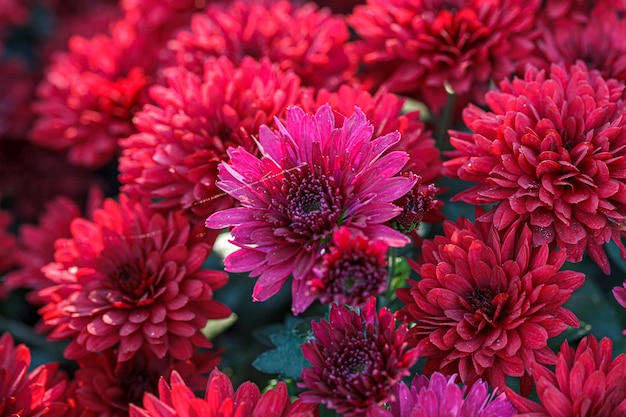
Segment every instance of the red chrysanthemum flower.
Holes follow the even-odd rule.
[[[357,50],[363,58],[365,83],[375,86],[382,84],[391,92],[409,95],[423,101],[436,113],[444,106],[450,89],[456,94],[480,102],[492,79],[498,80],[513,73],[516,59],[524,59],[532,47],[530,34],[540,2],[536,0],[527,1],[511,0],[473,0],[469,1],[447,0],[416,1],[410,0],[368,0],[365,6],[356,6],[348,21],[360,37]]]
[[[284,0],[271,0],[255,1],[240,0],[230,3],[209,5],[204,12],[197,13],[192,17],[190,30],[180,32],[175,39],[169,42],[168,46],[176,56],[176,63],[201,75],[207,57],[225,56],[238,63],[247,55],[256,59],[267,58],[279,64],[282,70],[292,70],[303,80],[303,84],[315,87],[325,87],[333,89],[351,77],[354,71],[356,59],[351,54],[348,28],[343,18],[332,14],[329,9],[320,9],[312,2],[298,4]]]
[[[309,282],[311,294],[317,296],[320,301],[325,304],[335,303],[356,306],[364,305],[371,297],[386,291],[388,280],[387,255],[388,245],[382,240],[370,240],[366,237],[361,235],[353,236],[348,228],[342,226],[332,234],[332,242],[322,257],[320,265],[314,268],[315,278]]]
[[[418,358],[418,350],[409,348],[406,341],[407,331],[406,324],[396,328],[396,323],[389,309],[383,308],[377,313],[375,300],[372,296],[360,313],[343,306],[332,304],[329,315],[329,321],[312,322],[312,328],[315,339],[302,345],[302,352],[312,366],[303,369],[301,374],[302,382],[298,383],[299,387],[308,389],[298,396],[303,402],[321,404],[335,410],[345,416],[364,416],[382,409],[381,405],[391,399],[391,389],[394,384],[410,373],[409,369],[414,365]]]
[[[456,383],[457,375],[447,377],[438,372],[431,374],[430,380],[423,375],[415,375],[410,387],[401,382],[397,383],[393,389],[394,400],[390,403],[390,411],[378,417],[512,417],[517,415],[516,409],[503,393],[496,396],[496,392],[489,393],[488,384],[483,381],[479,380],[468,389],[467,385],[460,388]]]
[[[229,272],[248,272],[258,279],[253,292],[253,298],[258,301],[266,300],[278,292],[289,276],[293,274],[292,305],[296,314],[304,311],[314,299],[306,283],[315,278],[313,270],[332,234],[342,225],[348,227],[352,233],[365,235],[368,239],[381,239],[391,246],[398,247],[408,243],[407,237],[382,224],[398,214],[401,209],[390,203],[408,192],[415,181],[396,175],[407,161],[408,154],[396,151],[382,155],[400,139],[397,132],[372,139],[373,127],[360,109],[356,108],[354,113],[337,128],[332,108],[325,104],[313,115],[308,115],[298,106],[287,110],[286,125],[276,121],[277,131],[263,125],[258,133],[262,156],[257,158],[241,147],[229,150],[230,164],[221,163],[218,186],[241,203],[241,207],[219,211],[207,219],[206,225],[211,228],[232,227],[233,243],[240,248],[226,257],[225,264]]]
[[[624,84],[614,79],[604,80],[597,70],[588,70],[581,61],[568,69],[554,64],[548,73],[529,66],[523,79],[504,80],[499,89],[485,95],[490,112],[471,105],[464,110],[464,122],[473,132],[451,132],[451,143],[458,151],[455,158],[444,164],[448,175],[479,183],[452,198],[479,205],[496,203],[497,207],[488,214],[498,229],[506,228],[520,217],[531,226],[534,245],[554,244],[567,249],[567,260],[574,262],[580,261],[584,251],[608,274],[609,263],[601,245],[611,240],[615,241],[626,258],[626,250],[620,241],[621,226],[626,220],[623,210],[626,199],[626,119],[623,115],[626,108],[623,100]]]
[[[6,275],[5,284],[8,289],[24,288],[30,291],[27,295],[28,302],[39,305],[44,303],[39,297],[38,291],[56,284],[46,277],[41,268],[49,263],[54,261],[55,243],[57,239],[71,237],[70,224],[76,218],[81,217],[82,211],[74,201],[64,196],[59,196],[45,203],[45,210],[42,214],[37,225],[27,224],[21,225],[19,229],[19,244],[15,256],[17,268]],[[89,198],[86,211],[89,215],[101,203],[103,198],[99,189],[94,188]]]
[[[402,172],[411,172],[421,176],[424,183],[434,182],[440,178],[442,165],[440,153],[430,132],[420,120],[420,112],[416,110],[403,112],[405,100],[395,94],[388,93],[384,89],[378,91],[373,95],[359,86],[341,85],[336,93],[325,89],[317,91],[311,88],[303,89],[298,104],[309,113],[314,113],[321,106],[328,103],[338,115],[348,118],[354,113],[355,106],[360,108],[374,127],[374,138],[397,131],[401,134],[400,141],[391,147],[390,150],[399,150],[407,152],[410,158],[403,168]],[[337,122],[340,127],[343,118],[338,118]]]
[[[599,4],[596,8],[592,9],[583,21],[578,21],[564,17],[558,20],[542,15],[537,24],[540,35],[535,41],[536,46],[534,50],[525,61],[541,69],[548,69],[552,63],[574,64],[579,60],[583,60],[589,68],[597,69],[606,78],[616,78],[626,82],[626,44],[622,41],[626,36],[626,21],[618,11],[609,9]]]
[[[579,326],[575,314],[561,306],[584,281],[584,274],[567,270],[559,271],[565,261],[565,251],[551,251],[547,246],[533,247],[528,226],[510,228],[505,232],[499,231],[486,221],[474,224],[461,217],[456,224],[448,220],[444,225],[444,235],[422,242],[422,261],[414,267],[421,277],[419,281],[409,280],[410,287],[397,290],[398,298],[406,304],[399,313],[404,319],[417,323],[410,329],[409,342],[420,349],[420,356],[428,358],[424,370],[426,376],[438,371],[448,375],[458,373],[462,382],[470,384],[480,378],[497,387],[504,387],[506,376],[526,377],[531,373],[531,363],[553,364],[557,358],[547,344],[548,339],[559,334],[569,326]]]
[[[169,353],[177,359],[189,359],[195,346],[211,347],[211,343],[200,332],[208,320],[227,317],[231,311],[213,298],[213,291],[227,283],[227,273],[200,268],[212,249],[200,231],[192,229],[183,213],[172,211],[166,216],[149,211],[146,203],[132,202],[125,195],[120,195],[120,203],[110,200],[105,201],[102,209],[93,211],[93,221],[78,218],[71,223],[71,239],[59,239],[56,244],[55,262],[43,267],[43,273],[57,285],[41,290],[39,294],[47,304],[40,311],[45,324],[53,329],[49,337],[54,340],[73,339],[64,353],[71,358],[113,347],[119,348],[118,361],[128,361],[144,345],[160,359]]]
[[[165,378],[160,378],[158,386],[158,397],[150,392],[143,397],[143,408],[134,405],[130,406],[130,417],[162,417],[183,416],[224,417],[259,417],[263,416],[282,417],[316,417],[320,413],[314,405],[305,404],[298,400],[291,403],[286,384],[281,381],[273,388],[261,394],[259,388],[253,382],[244,382],[235,393],[231,380],[223,373],[214,368],[209,377],[204,397],[198,398],[177,372],[172,372],[170,379],[171,386],[167,385]]]
[[[119,20],[112,28],[109,35],[99,34],[90,39],[76,36],[69,40],[69,51],[55,55],[37,92],[38,97],[33,106],[38,118],[30,135],[31,139],[38,144],[55,149],[69,150],[68,158],[72,163],[89,167],[101,167],[113,159],[117,151],[117,140],[134,132],[131,120],[134,113],[144,100],[143,93],[149,81],[148,74],[149,63],[138,63],[139,56],[146,60],[144,52],[137,50],[141,43],[136,27],[124,20]]]
[[[248,57],[243,59],[238,68],[227,57],[216,59],[212,58],[206,61],[204,76],[198,76],[180,67],[169,68],[166,72],[169,87],[157,86],[151,88],[150,93],[156,105],[147,105],[136,116],[135,123],[140,133],[121,141],[123,152],[120,161],[120,177],[125,192],[149,196],[155,200],[154,207],[166,209],[184,209],[204,218],[218,210],[232,205],[232,200],[227,197],[215,186],[218,164],[227,158],[226,149],[241,146],[253,153],[257,153],[255,139],[262,124],[271,124],[275,115],[283,116],[285,108],[295,102],[300,89],[300,80],[294,73],[279,71],[278,66],[266,60],[258,62]]]
[[[539,404],[521,396],[509,388],[506,389],[507,395],[518,409],[520,417],[558,417],[573,416],[616,417],[626,415],[626,354],[621,354],[614,359],[612,355],[613,341],[604,337],[599,343],[593,335],[589,335],[581,341],[576,349],[570,347],[566,341],[562,344],[554,372],[538,364],[533,365],[533,374],[540,403]]]
[[[13,416],[28,417],[60,417],[65,415],[68,407],[64,400],[67,381],[65,375],[57,371],[58,363],[47,363],[30,370],[31,356],[29,348],[22,344],[15,346],[11,334],[5,333],[0,338],[0,415],[9,417]]]
[[[214,352],[207,352],[196,354],[193,358],[186,360],[176,360],[169,355],[161,359],[146,349],[142,349],[132,359],[121,363],[117,361],[118,354],[111,350],[106,350],[98,354],[91,354],[78,360],[79,369],[75,373],[75,383],[73,396],[77,405],[77,413],[78,417],[106,416],[111,417],[128,417],[130,404],[141,405],[146,393],[157,393],[159,380],[175,374],[182,375],[188,382],[192,390],[202,390],[206,383],[206,373],[219,364],[220,356]]]

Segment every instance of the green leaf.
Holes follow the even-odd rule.
[[[276,348],[263,353],[251,364],[259,371],[269,374],[278,374],[279,378],[286,379],[298,379],[303,368],[310,365],[303,355],[301,351],[300,345],[306,342],[306,337],[298,334],[293,331],[280,331],[269,336],[272,343]]]

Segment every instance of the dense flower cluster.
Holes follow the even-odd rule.
[[[268,417],[625,417],[626,407],[626,0],[0,0],[0,417]]]

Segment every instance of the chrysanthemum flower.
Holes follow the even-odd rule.
[[[550,250],[547,246],[533,247],[528,226],[510,228],[505,232],[496,230],[490,223],[478,222],[474,225],[469,220],[461,218],[455,223],[448,221],[444,224],[444,235],[422,242],[422,261],[414,267],[421,277],[419,281],[409,280],[410,288],[400,288],[396,295],[407,305],[399,312],[406,320],[417,323],[410,329],[409,342],[420,349],[420,356],[428,358],[424,370],[426,376],[438,371],[448,375],[458,373],[462,382],[470,384],[480,378],[497,387],[504,387],[506,376],[528,377],[532,363],[553,364],[557,358],[547,344],[548,339],[559,334],[569,326],[579,326],[575,314],[561,306],[584,281],[584,274],[567,270],[559,271],[565,261],[565,251]]]
[[[594,9],[590,10],[584,20],[578,21],[565,17],[558,20],[542,14],[537,24],[540,35],[535,41],[536,47],[526,61],[541,69],[548,69],[552,63],[574,64],[579,60],[584,61],[588,68],[598,69],[604,78],[616,78],[626,82],[626,44],[622,41],[626,36],[626,21],[617,10],[612,10],[599,4]]]
[[[40,145],[59,150],[69,150],[68,158],[72,163],[89,167],[100,167],[106,164],[117,154],[117,139],[130,135],[134,130],[131,120],[134,113],[144,100],[144,90],[148,83],[147,63],[140,64],[137,57],[146,56],[135,50],[139,43],[137,29],[126,20],[117,21],[109,35],[100,34],[89,39],[76,36],[69,40],[69,51],[55,55],[37,92],[38,97],[33,106],[38,118],[30,135],[31,139]]]
[[[602,244],[614,240],[626,257],[626,250],[620,241],[621,226],[626,220],[623,209],[626,199],[626,180],[623,173],[626,168],[626,118],[622,117],[626,107],[623,100],[624,84],[614,79],[604,80],[597,70],[588,70],[581,61],[568,69],[554,64],[548,72],[528,67],[524,79],[504,80],[498,89],[485,95],[490,112],[471,105],[464,110],[463,120],[472,132],[451,132],[451,143],[458,151],[455,158],[443,164],[448,174],[478,184],[456,195],[453,199],[479,205],[496,203],[497,207],[488,214],[497,229],[504,229],[521,217],[532,228],[534,245],[552,244],[567,249],[567,261],[579,262],[585,250],[607,274],[610,267]]]
[[[270,124],[277,115],[283,116],[285,108],[295,102],[300,89],[300,80],[294,73],[280,71],[278,66],[266,60],[258,62],[251,58],[244,58],[239,66],[234,65],[227,57],[207,59],[203,76],[199,76],[180,67],[166,69],[168,87],[154,86],[149,91],[156,105],[147,105],[136,115],[135,122],[139,133],[120,142],[123,150],[120,160],[120,177],[125,192],[148,196],[155,200],[154,207],[166,209],[184,209],[204,218],[218,210],[232,205],[232,200],[215,186],[218,172],[217,167],[220,162],[227,159],[226,149],[241,146],[254,154],[258,152],[253,138],[262,124]]]
[[[67,382],[65,375],[57,371],[58,363],[47,363],[30,370],[31,356],[29,348],[22,344],[15,346],[13,339],[9,333],[4,333],[0,338],[0,415],[5,416],[38,417],[60,417],[65,415],[68,407],[64,400],[65,391]]]
[[[49,338],[56,340],[73,339],[65,352],[67,357],[76,358],[90,352],[98,352],[108,348],[119,348],[118,361],[128,361],[140,348],[145,347],[161,358],[169,353],[176,359],[189,359],[195,346],[211,347],[211,343],[200,332],[208,320],[227,317],[231,311],[213,298],[213,291],[227,283],[227,273],[200,268],[210,252],[210,246],[198,230],[192,230],[186,217],[180,212],[172,211],[166,216],[150,212],[146,203],[132,202],[125,195],[120,195],[120,203],[110,200],[105,201],[102,209],[93,211],[93,221],[78,218],[71,223],[71,238],[58,240],[56,244],[55,262],[44,267],[43,272],[55,285],[38,292],[47,304],[39,310],[45,324],[53,328]]]
[[[160,378],[169,378],[172,374],[182,375],[193,390],[202,390],[206,383],[206,373],[218,364],[220,357],[216,352],[206,352],[197,354],[192,358],[185,360],[177,360],[168,355],[163,358],[158,358],[149,349],[142,349],[131,360],[121,363],[117,361],[118,354],[110,349],[97,354],[91,354],[78,360],[79,369],[75,373],[75,383],[73,396],[78,406],[78,417],[102,416],[117,417],[128,417],[130,404],[141,405],[146,393],[157,393]]]
[[[418,350],[409,348],[406,341],[407,331],[406,324],[396,328],[396,323],[390,310],[384,307],[377,313],[375,297],[371,297],[360,313],[345,306],[332,304],[328,321],[311,322],[314,339],[302,345],[302,352],[306,359],[311,363],[311,367],[304,368],[301,375],[302,381],[298,386],[306,389],[298,398],[307,403],[323,404],[347,417],[363,416],[370,412],[382,409],[381,404],[387,402],[391,396],[391,389],[395,383],[410,373],[409,369],[414,365],[418,357]]]
[[[314,417],[320,414],[314,405],[305,404],[298,400],[291,403],[286,384],[281,381],[273,388],[261,394],[259,388],[253,382],[244,382],[235,393],[231,380],[223,373],[214,368],[209,377],[204,397],[199,399],[178,372],[172,371],[169,387],[165,378],[160,378],[158,386],[158,396],[151,393],[145,395],[143,401],[144,409],[132,404],[130,408],[130,417],[165,417],[193,415],[207,417],[251,417],[255,416],[290,417]]]
[[[230,163],[220,164],[218,186],[240,202],[241,206],[217,212],[207,219],[206,225],[211,228],[232,227],[233,243],[240,248],[226,257],[225,264],[229,272],[248,272],[258,279],[253,292],[253,300],[264,301],[277,293],[289,276],[293,274],[292,307],[296,314],[304,311],[315,298],[309,292],[307,283],[314,278],[313,268],[334,232],[343,225],[356,235],[361,234],[370,239],[381,239],[391,246],[398,247],[408,243],[407,237],[382,224],[398,214],[400,209],[391,202],[408,192],[415,181],[396,175],[407,161],[408,154],[396,151],[380,156],[400,139],[397,132],[372,139],[373,127],[360,109],[356,108],[354,114],[344,121],[342,127],[336,127],[335,116],[330,105],[324,105],[313,115],[308,115],[298,106],[287,110],[285,125],[277,121],[277,131],[263,125],[258,133],[262,157],[257,158],[241,147],[229,149]]]
[[[429,379],[422,375],[415,376],[409,388],[402,382],[397,383],[393,389],[393,396],[395,400],[390,405],[389,417],[512,417],[517,415],[516,409],[503,393],[496,396],[495,391],[490,394],[488,384],[483,381],[479,380],[469,388],[467,386],[459,387],[455,382],[457,375],[447,377],[438,372],[434,372]]]
[[[314,113],[321,106],[328,103],[336,114],[347,118],[354,113],[355,106],[360,108],[374,127],[374,138],[397,131],[402,135],[399,141],[389,149],[408,152],[410,158],[403,168],[402,172],[412,172],[422,177],[423,183],[430,183],[440,179],[442,165],[440,153],[430,132],[420,120],[420,112],[416,110],[403,112],[405,100],[397,95],[387,92],[383,89],[379,90],[373,95],[361,87],[357,86],[350,86],[343,84],[335,93],[326,89],[316,90],[309,88],[302,89],[298,104],[309,113]],[[336,118],[339,126],[343,118]]]
[[[204,63],[208,57],[226,56],[237,63],[247,55],[256,59],[267,58],[279,64],[282,70],[292,70],[303,80],[303,84],[318,88],[323,87],[334,89],[353,75],[356,61],[351,52],[349,39],[350,35],[344,19],[340,16],[334,15],[327,9],[320,9],[312,2],[300,4],[285,0],[269,0],[257,1],[237,0],[239,1],[211,4],[202,12],[195,14],[191,20],[190,31],[182,31],[168,45],[177,58],[175,63],[201,75]]]
[[[575,416],[614,417],[626,415],[626,354],[620,354],[613,360],[612,352],[613,342],[608,338],[603,338],[599,343],[593,335],[589,335],[581,341],[576,349],[570,347],[566,341],[562,344],[554,372],[536,363],[533,367],[533,376],[536,386],[539,404],[521,396],[509,388],[506,389],[507,396],[518,409],[520,417],[552,417]]]
[[[383,240],[375,240],[371,241],[364,236],[352,236],[349,229],[342,226],[332,234],[332,242],[322,257],[320,265],[314,268],[316,278],[309,283],[312,294],[317,296],[322,303],[328,304],[332,302],[354,306],[364,305],[371,297],[386,291],[388,280],[387,255],[388,246]]]
[[[55,243],[57,239],[71,237],[70,225],[73,220],[83,215],[82,211],[74,201],[64,196],[59,196],[54,199],[46,202],[44,211],[40,217],[37,225],[29,224],[22,224],[19,229],[19,244],[15,256],[17,268],[5,276],[5,284],[8,289],[24,288],[29,290],[27,297],[29,302],[38,305],[42,304],[38,291],[56,284],[46,277],[41,268],[49,263],[54,261]],[[101,204],[103,198],[99,189],[94,188],[89,197],[86,213],[91,214],[94,209]]]
[[[527,1],[511,0],[429,1],[394,0],[368,0],[366,5],[356,6],[348,21],[361,38],[357,45],[357,50],[363,58],[365,83],[375,86],[384,85],[392,92],[411,96],[423,101],[436,113],[445,105],[449,89],[453,90],[455,94],[481,102],[491,79],[498,80],[514,72],[514,61],[525,57],[532,47],[530,34],[540,2],[535,0]]]

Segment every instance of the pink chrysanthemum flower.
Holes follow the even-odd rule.
[[[406,341],[407,331],[406,324],[396,328],[396,323],[390,310],[384,307],[377,313],[375,298],[371,297],[360,313],[343,306],[332,304],[329,315],[329,321],[312,322],[314,339],[302,345],[302,353],[312,366],[303,369],[301,375],[302,381],[297,386],[308,389],[299,395],[300,399],[307,403],[323,404],[347,417],[363,416],[382,410],[381,405],[391,399],[391,389],[394,384],[410,373],[409,369],[414,365],[418,358],[418,350],[409,348]]]
[[[584,61],[588,68],[598,69],[604,78],[616,78],[626,82],[626,43],[622,42],[626,35],[626,20],[615,10],[604,8],[599,4],[581,21],[572,20],[566,17],[556,20],[544,15],[538,20],[539,38],[535,40],[536,48],[525,61],[541,69],[548,69],[552,63],[574,64],[579,60]]]
[[[626,200],[626,180],[623,173],[626,168],[626,118],[622,117],[626,107],[623,100],[624,84],[614,79],[604,80],[597,70],[588,70],[581,61],[568,69],[554,64],[548,72],[528,67],[524,79],[504,80],[499,89],[488,93],[486,97],[490,112],[471,105],[464,110],[463,120],[472,132],[451,132],[451,143],[457,150],[455,158],[444,163],[447,174],[478,183],[452,198],[477,205],[497,203],[497,207],[488,214],[497,229],[506,228],[520,217],[532,228],[534,245],[552,244],[567,249],[567,261],[579,262],[585,251],[608,274],[609,264],[602,245],[613,239],[626,258],[626,250],[620,241],[621,226],[626,220],[623,211]]]
[[[400,139],[397,132],[372,139],[373,127],[360,109],[356,108],[354,113],[338,127],[331,107],[325,104],[313,115],[308,115],[298,106],[287,110],[285,126],[277,120],[277,131],[262,125],[259,134],[259,144],[262,155],[259,159],[241,147],[229,150],[230,164],[221,163],[218,186],[240,202],[241,206],[217,212],[207,219],[206,225],[211,228],[232,227],[233,243],[241,248],[226,257],[225,264],[229,272],[250,272],[251,277],[259,277],[253,292],[253,300],[264,301],[277,293],[289,276],[293,274],[292,307],[296,314],[304,311],[314,299],[306,283],[315,278],[313,268],[334,232],[343,225],[356,235],[361,234],[370,239],[381,239],[390,246],[399,247],[408,243],[407,237],[382,224],[398,214],[401,209],[390,203],[408,192],[415,181],[396,175],[407,161],[409,155],[399,151],[383,154]]]
[[[91,354],[78,360],[79,369],[75,373],[75,383],[73,396],[77,405],[77,413],[78,417],[106,416],[111,417],[128,417],[130,404],[141,405],[146,393],[157,393],[160,378],[169,378],[172,374],[182,375],[193,390],[202,390],[206,382],[206,373],[219,364],[220,356],[214,352],[206,352],[199,354],[188,360],[176,360],[169,355],[160,359],[147,349],[142,349],[131,360],[121,363],[117,361],[118,354],[110,349],[97,354]]]
[[[282,70],[292,70],[303,80],[303,84],[319,88],[324,87],[333,89],[350,78],[355,68],[355,59],[351,52],[348,27],[341,16],[334,15],[327,9],[320,9],[312,2],[300,4],[284,0],[271,0],[255,1],[240,0],[221,4],[209,5],[204,12],[197,13],[192,17],[190,30],[180,32],[175,39],[169,42],[169,47],[175,55],[177,64],[202,75],[203,63],[209,57],[225,56],[238,63],[246,54],[256,59],[267,58],[279,64]]]
[[[321,106],[327,103],[332,107],[335,113],[346,118],[354,113],[355,106],[360,108],[374,127],[374,138],[397,131],[401,134],[401,140],[389,149],[408,152],[410,158],[403,168],[402,172],[411,172],[421,176],[424,183],[429,183],[438,180],[441,176],[442,163],[440,153],[430,132],[420,120],[420,112],[416,110],[408,112],[403,112],[405,99],[381,89],[373,95],[361,87],[356,86],[352,87],[344,84],[335,93],[325,89],[317,91],[311,88],[303,89],[298,104],[309,113],[314,113]],[[341,123],[340,117],[337,124]]]
[[[411,96],[423,101],[437,114],[445,104],[450,89],[456,94],[480,102],[492,79],[498,80],[511,74],[516,60],[525,58],[532,46],[530,33],[535,21],[534,17],[541,1],[497,0],[473,0],[469,1],[447,0],[414,1],[408,0],[368,0],[365,6],[356,6],[348,21],[362,39],[357,44],[357,50],[363,58],[365,83],[375,86],[384,85],[392,92]]]
[[[553,364],[557,358],[547,344],[548,339],[559,334],[569,326],[579,326],[575,314],[561,306],[584,281],[584,274],[567,270],[559,271],[565,261],[565,251],[550,250],[547,245],[533,248],[530,229],[526,226],[509,228],[506,232],[498,231],[490,223],[478,222],[474,225],[469,220],[460,218],[456,224],[448,220],[444,225],[444,235],[422,242],[422,261],[414,267],[421,277],[419,281],[409,280],[410,288],[400,288],[396,294],[406,305],[399,314],[416,325],[410,328],[409,342],[420,349],[420,356],[428,358],[423,372],[427,375],[439,371],[447,375],[458,373],[462,382],[470,384],[480,378],[497,387],[504,387],[506,376],[524,377],[528,379],[532,363]]]
[[[41,417],[60,417],[65,416],[68,408],[64,398],[67,383],[65,375],[57,371],[58,363],[47,363],[30,370],[31,356],[29,348],[22,344],[15,346],[10,333],[4,333],[0,338],[0,416]]]
[[[388,280],[387,255],[388,246],[383,240],[375,240],[371,241],[362,235],[352,236],[349,229],[342,226],[332,234],[332,242],[322,257],[320,265],[314,268],[316,278],[310,281],[311,293],[317,296],[320,301],[325,304],[335,303],[356,306],[364,305],[371,297],[386,291]]]
[[[155,86],[149,91],[156,105],[147,105],[136,116],[135,123],[140,133],[121,141],[123,152],[120,161],[120,177],[125,192],[148,196],[155,200],[154,207],[171,210],[181,208],[203,218],[218,210],[232,205],[233,201],[215,186],[219,163],[227,158],[226,149],[241,146],[254,154],[258,153],[254,139],[261,125],[272,123],[274,116],[283,116],[286,107],[296,101],[301,82],[295,74],[279,70],[278,66],[266,60],[259,62],[246,56],[238,67],[225,57],[207,59],[203,76],[198,76],[178,66],[165,70],[169,86]]]
[[[437,371],[431,375],[430,380],[423,375],[415,376],[410,387],[401,382],[397,383],[393,389],[393,396],[395,400],[391,402],[389,411],[383,417],[512,417],[517,415],[516,409],[503,393],[496,396],[495,392],[489,393],[488,384],[483,381],[479,380],[468,389],[467,385],[460,388],[455,382],[457,375],[447,377]]]
[[[626,354],[620,354],[614,360],[612,353],[613,342],[608,338],[603,338],[599,343],[593,335],[589,335],[581,341],[576,349],[570,347],[566,341],[562,344],[554,371],[538,364],[533,365],[533,374],[540,403],[536,403],[521,396],[509,388],[506,389],[507,396],[518,409],[520,417],[554,417],[575,416],[614,417],[626,415]]]
[[[120,195],[120,203],[110,200],[105,201],[102,209],[93,211],[93,221],[78,218],[71,223],[71,238],[57,240],[54,262],[42,268],[45,275],[56,284],[38,293],[47,304],[39,310],[45,324],[53,329],[49,337],[54,340],[73,339],[65,352],[67,357],[76,358],[88,353],[114,347],[119,349],[118,361],[127,361],[144,346],[160,358],[169,353],[177,359],[189,359],[195,346],[211,347],[211,343],[200,332],[208,320],[227,317],[231,311],[213,298],[213,291],[227,283],[227,273],[200,268],[212,249],[199,229],[192,229],[183,213],[172,211],[166,216],[149,211],[146,203],[132,202],[125,195]]]
[[[143,408],[134,405],[130,406],[130,417],[164,417],[181,416],[226,417],[259,417],[263,416],[282,417],[316,417],[320,413],[314,405],[305,404],[298,400],[291,403],[286,384],[281,381],[273,388],[262,394],[257,386],[251,382],[245,382],[235,392],[231,381],[228,376],[216,369],[211,372],[208,380],[203,398],[198,398],[178,372],[172,372],[169,387],[165,378],[160,378],[158,386],[158,396],[151,393],[145,395],[143,401]]]

